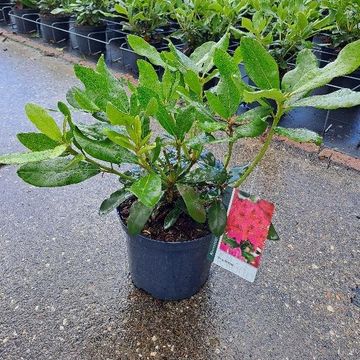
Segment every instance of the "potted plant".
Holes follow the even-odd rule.
[[[22,34],[26,33],[35,32],[37,31],[37,26],[36,21],[38,18],[38,5],[36,0],[19,0],[15,2],[15,5],[12,10],[13,17],[12,17],[17,29],[17,32]]]
[[[134,284],[160,299],[176,300],[188,297],[197,292],[207,279],[210,266],[207,255],[212,237],[223,233],[227,217],[223,198],[227,188],[240,186],[263,158],[276,132],[297,141],[321,142],[321,138],[312,131],[280,128],[278,124],[283,114],[295,107],[310,106],[325,108],[351,107],[360,103],[360,92],[342,90],[323,96],[311,96],[312,91],[335,77],[350,73],[360,65],[360,41],[347,45],[340,53],[337,60],[323,69],[318,68],[316,59],[309,49],[299,53],[296,68],[280,79],[278,64],[256,39],[243,38],[240,47],[233,57],[227,54],[225,41],[203,45],[192,58],[187,57],[170,44],[169,54],[162,54],[140,37],[132,36],[128,40],[135,50],[155,64],[164,67],[165,71],[161,81],[150,61],[139,60],[139,83],[126,85],[125,81],[117,79],[109,72],[102,57],[95,70],[75,64],[75,73],[85,88],[72,88],[67,95],[68,101],[77,111],[81,110],[93,115],[95,122],[84,124],[74,121],[70,108],[60,101],[58,107],[64,118],[60,127],[45,109],[35,104],[26,104],[26,115],[40,132],[17,135],[20,142],[31,151],[1,156],[0,163],[21,165],[17,173],[26,182],[35,186],[51,187],[75,184],[102,173],[114,175],[120,180],[119,187],[100,205],[100,214],[106,214],[116,208],[120,216],[123,229],[127,232],[130,269]],[[265,134],[264,143],[251,163],[241,166],[232,166],[231,159],[236,142],[246,137],[258,137]],[[219,81],[217,87],[204,91],[204,69],[215,66]],[[257,88],[251,88],[242,82],[238,66],[241,59]],[[207,147],[221,142],[226,143],[228,149],[223,159],[216,157]],[[258,102],[259,106],[239,116],[235,113],[241,101]],[[277,103],[275,112],[266,103],[270,98]],[[153,134],[153,125],[161,130]]]
[[[108,2],[101,0],[76,0],[65,7],[58,8],[52,11],[52,14],[65,13],[69,13],[75,17],[74,31],[76,34],[76,42],[80,52],[86,55],[92,55],[104,52],[106,43],[106,25],[104,18],[113,15],[107,12],[108,8]]]
[[[165,28],[169,21],[168,17],[170,9],[170,5],[171,1],[165,0],[158,1],[150,0],[119,0],[114,6],[116,12],[125,18],[121,21],[122,27],[122,34],[123,38],[120,45],[121,48],[120,53],[121,65],[124,70],[131,73],[136,76],[138,75],[137,60],[141,58],[132,51],[127,42],[126,34],[135,34],[141,37],[146,41],[152,44],[158,49],[162,49],[166,48],[165,39],[171,34],[172,30]]]
[[[282,73],[285,73],[289,68],[289,63],[293,63],[296,59],[296,54],[304,48],[312,48],[312,43],[313,37],[322,32],[330,30],[333,26],[333,18],[332,14],[323,15],[321,11],[320,5],[318,1],[289,2],[288,0],[281,0],[279,1],[259,4],[255,2],[254,7],[248,10],[248,16],[242,18],[241,26],[238,28],[232,27],[234,34],[238,37],[247,36],[251,35],[267,47],[280,66]]]
[[[40,11],[41,29],[41,33],[44,40],[48,42],[55,43],[69,39],[69,32],[68,34],[70,16],[58,11],[57,16],[51,13],[56,9],[67,7],[69,4],[69,0],[39,0],[38,5]]]
[[[360,2],[356,0],[341,0],[337,1],[331,0],[323,0],[321,3],[323,10],[331,15],[333,19],[333,25],[332,30],[318,35],[314,40],[315,45],[319,51],[319,57],[321,60],[323,66],[334,60],[341,49],[347,44],[360,38]],[[360,71],[355,71],[351,76],[335,80],[333,84],[340,87],[344,87],[353,88],[359,85],[360,75]]]
[[[170,1],[166,0],[157,1],[153,0],[118,0],[114,7],[119,14],[125,17],[125,19],[122,23],[125,32],[141,36],[146,41],[150,43],[156,47],[160,47],[164,46],[163,40],[164,36],[162,27],[166,25],[168,21],[168,16],[170,8]]]
[[[218,41],[228,29],[231,25],[235,26],[247,10],[248,4],[244,1],[236,1],[232,0],[220,1],[219,0],[209,1],[189,0],[191,1],[177,2],[173,3],[172,15],[179,25],[179,30],[173,35],[178,37],[185,45],[184,50],[185,54],[190,54],[193,50],[208,41]]]

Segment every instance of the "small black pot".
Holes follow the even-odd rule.
[[[14,8],[12,11],[15,16],[13,17],[13,21],[15,24],[17,28],[17,33],[23,34],[27,33],[36,32],[37,30],[37,25],[35,22],[31,22],[36,21],[39,17],[39,11],[35,9],[18,9]],[[27,21],[29,20],[33,20],[31,21]]]
[[[127,234],[127,245],[131,277],[133,282],[136,287],[143,290],[151,295],[155,298],[163,300],[182,300],[190,297],[198,292],[208,279],[211,263],[207,257],[213,236],[209,235],[195,240],[183,242],[166,242],[151,239],[141,235],[133,236]],[[121,220],[124,230],[127,231],[126,227]]]
[[[44,14],[40,14],[41,23],[40,27],[42,36],[45,41],[52,43],[58,43],[69,39],[69,32],[68,34],[69,26],[69,22],[70,16],[55,16]]]
[[[105,52],[106,46],[106,24],[101,25],[97,26],[92,26],[80,25],[74,24],[74,30],[76,34],[76,39],[78,48],[81,53],[85,55],[92,55]]]

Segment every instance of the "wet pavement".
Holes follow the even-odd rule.
[[[102,219],[97,213],[98,206],[113,190],[117,183],[116,179],[100,176],[69,188],[40,189],[29,186],[16,177],[15,168],[0,167],[0,360],[36,359],[93,360],[102,359],[217,359],[360,359],[360,310],[351,300],[355,294],[353,289],[360,285],[359,246],[360,220],[359,173],[319,161],[315,155],[307,154],[281,144],[275,144],[263,164],[244,188],[273,202],[278,206],[274,222],[282,240],[268,244],[256,282],[252,285],[213,265],[209,281],[193,299],[177,302],[163,302],[155,300],[134,288],[129,277],[124,234],[114,213]],[[54,58],[44,57],[32,49],[10,42],[0,43],[0,153],[22,149],[15,139],[16,132],[33,130],[24,115],[23,107],[29,100],[52,108],[59,99],[64,99],[67,88],[77,83],[72,74],[72,67]],[[256,150],[258,143],[246,142],[236,147],[237,162],[242,163]]]

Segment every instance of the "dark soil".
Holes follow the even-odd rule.
[[[141,234],[142,235],[150,238],[156,240],[168,242],[184,242],[194,240],[208,235],[210,231],[207,224],[200,224],[196,222],[187,215],[182,213],[175,224],[170,229],[166,230],[164,228],[164,220],[166,216],[171,209],[169,206],[164,206],[159,209],[157,216],[151,217],[146,224]],[[117,210],[120,217],[124,224],[126,225],[132,203],[135,201],[135,198],[130,198],[120,205]]]

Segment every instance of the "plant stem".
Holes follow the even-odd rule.
[[[275,130],[275,129],[281,118],[284,112],[282,105],[278,103],[277,106],[277,112],[274,118],[274,120],[266,139],[264,143],[264,144],[255,158],[249,167],[246,171],[241,177],[234,185],[233,187],[238,187],[244,183],[244,182],[247,178],[253,171],[260,162],[268,149],[274,134]]]
[[[232,141],[229,141],[228,146],[228,150],[224,164],[225,169],[227,169],[231,160],[232,154],[233,152],[234,142]],[[233,131],[234,121],[231,119],[227,119],[228,127],[227,131],[226,131],[229,138],[229,140],[231,140],[232,135],[233,137],[234,129]]]
[[[87,162],[88,162],[100,167],[103,172],[110,173],[114,174],[118,176],[124,180],[132,180],[134,179],[130,176],[124,174],[102,164],[97,162],[94,160],[90,158],[83,152],[82,153],[82,154]],[[79,155],[79,153],[73,149],[71,147],[70,149],[70,153],[71,153],[74,155]]]
[[[227,155],[226,158],[224,165],[225,169],[229,168],[228,167],[232,156],[234,144],[233,142],[229,142]]]

